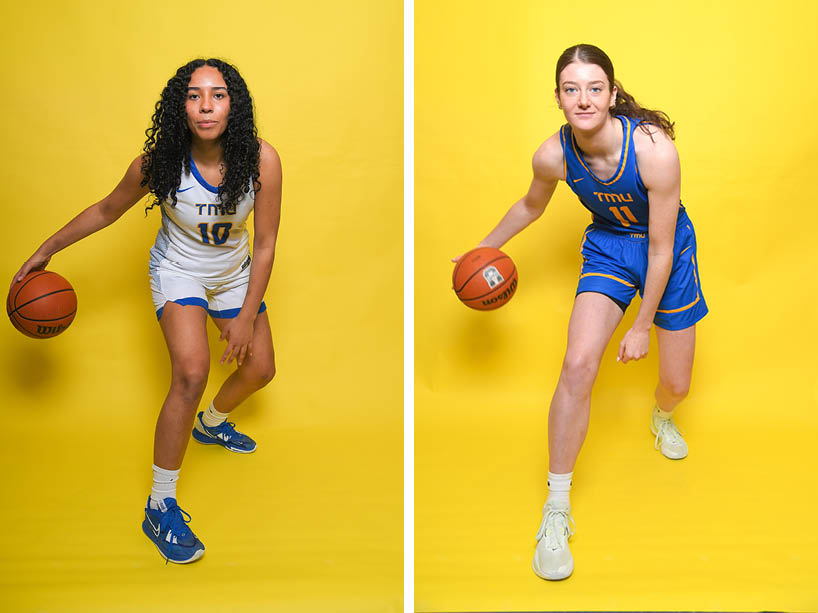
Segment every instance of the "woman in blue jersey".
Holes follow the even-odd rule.
[[[549,412],[549,491],[532,566],[538,576],[553,580],[567,578],[575,567],[567,542],[572,533],[569,497],[573,469],[588,428],[591,390],[605,349],[636,291],[643,297],[635,321],[619,342],[618,361],[625,363],[643,358],[648,353],[650,326],[655,325],[659,356],[659,377],[650,424],[655,446],[668,458],[681,459],[687,455],[687,446],[672,419],[673,410],[688,394],[694,353],[696,324],[707,312],[696,265],[696,241],[693,227],[680,201],[680,168],[672,124],[664,113],[641,108],[614,78],[613,64],[600,48],[582,44],[567,49],[557,61],[555,97],[568,123],[540,146],[533,158],[533,178],[527,194],[517,202],[479,246],[500,247],[542,214],[559,181],[565,181],[594,216],[580,243],[583,261],[569,328],[566,354]]]
[[[251,97],[244,81],[234,66],[216,59],[198,59],[180,67],[164,89],[156,107],[143,154],[135,159],[110,195],[89,207],[45,241],[14,277],[18,281],[31,271],[43,269],[55,253],[114,222],[148,193],[161,210],[162,224],[150,254],[149,273],[155,311],[169,350],[172,370],[171,385],[158,417],[154,439],[153,486],[145,508],[142,529],[166,560],[178,563],[194,562],[204,554],[204,546],[187,525],[190,518],[176,503],[176,485],[189,438],[244,454],[255,450],[256,443],[227,420],[228,414],[251,394],[270,382],[276,369],[270,328],[262,299],[272,270],[280,215],[281,193],[281,164],[275,149],[257,137]],[[205,323],[209,313],[227,344],[221,362],[237,361],[237,368],[223,384],[205,411],[196,412],[207,382],[210,359]],[[251,266],[249,236],[245,223],[251,210],[254,214],[253,262]]]

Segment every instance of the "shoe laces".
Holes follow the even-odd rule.
[[[545,505],[543,512],[543,518],[539,529],[536,536],[538,543],[542,538],[546,539],[546,548],[553,550],[559,549],[565,547],[567,539],[571,537],[575,532],[576,528],[576,524],[568,509],[561,509],[552,507]]]
[[[160,519],[160,528],[166,530],[170,540],[168,541],[171,546],[178,543],[180,539],[193,534],[187,525],[192,519],[190,515],[179,507],[176,503],[167,506]],[[169,560],[166,556],[166,566]]]
[[[176,504],[171,504],[167,509],[162,519],[164,525],[171,535],[171,544],[173,536],[177,537],[177,541],[182,538],[192,533],[187,524],[192,520],[191,516]]]
[[[683,444],[684,442],[679,429],[671,419],[655,419],[657,432],[655,442],[655,449],[659,449],[660,441],[664,440],[673,445]]]
[[[223,434],[224,436],[223,440],[228,441],[236,435],[237,433],[235,429],[235,423],[226,421],[218,426],[212,427],[208,427],[208,429],[218,434]]]

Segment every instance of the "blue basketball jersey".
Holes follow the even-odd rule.
[[[625,234],[636,233],[645,235],[648,231],[649,208],[647,190],[640,179],[633,142],[633,134],[640,121],[623,116],[617,116],[623,126],[623,139],[619,165],[614,174],[609,178],[603,180],[596,176],[585,161],[574,136],[570,125],[564,125],[560,131],[560,135],[565,165],[565,181],[577,195],[582,203],[593,215],[593,222],[611,231]],[[679,221],[685,216],[684,209],[680,201]]]

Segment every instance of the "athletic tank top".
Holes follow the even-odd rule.
[[[647,191],[639,175],[633,140],[634,131],[640,122],[624,116],[616,116],[623,126],[623,138],[619,166],[611,177],[603,179],[596,176],[585,161],[574,136],[570,125],[566,124],[559,130],[565,163],[565,180],[583,204],[593,214],[593,222],[613,232],[625,234],[636,233],[645,235],[648,231],[649,208]],[[686,216],[681,201],[676,225]]]
[[[150,268],[169,267],[206,281],[217,283],[228,280],[249,266],[249,234],[246,228],[246,221],[254,205],[254,191],[244,194],[237,204],[230,207],[223,205],[218,198],[218,188],[211,185],[202,177],[191,157],[191,174],[182,172],[181,182],[176,192],[177,203],[174,207],[169,199],[161,204],[162,224],[150,253]]]

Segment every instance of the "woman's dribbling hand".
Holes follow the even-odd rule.
[[[224,364],[226,359],[228,364],[235,358],[239,367],[244,363],[245,358],[252,355],[253,321],[244,319],[239,315],[227,323],[220,335],[220,340],[227,340],[227,346],[221,358],[220,363]]]
[[[12,284],[20,281],[31,272],[45,269],[50,261],[51,257],[41,255],[37,252],[29,258],[12,278]]]
[[[490,246],[485,243],[486,242],[481,242],[475,247],[470,250],[455,257],[450,260],[454,263],[458,263],[462,258],[465,255],[471,251],[478,248]]]
[[[628,361],[641,359],[647,355],[649,348],[650,339],[649,328],[646,330],[639,330],[631,327],[626,333],[620,344],[618,353],[617,360],[623,363],[627,363]]]

